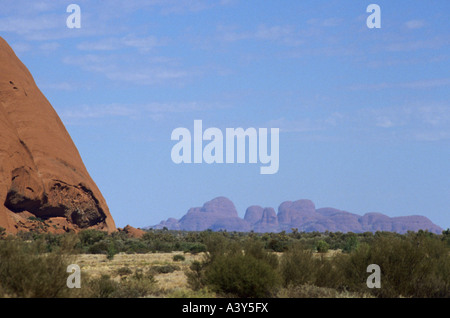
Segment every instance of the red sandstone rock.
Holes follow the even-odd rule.
[[[281,224],[287,224],[291,227],[300,228],[304,224],[308,222],[316,220],[318,216],[316,213],[314,204],[311,200],[303,199],[292,202],[293,201],[286,201],[280,204],[278,211],[278,222]]]
[[[146,233],[145,231],[141,229],[135,228],[129,225],[128,225],[123,228],[124,229],[117,229],[126,233],[129,237],[136,238],[142,238],[142,236]]]
[[[244,220],[237,217],[237,212],[232,201],[224,197],[220,197],[207,202],[203,207],[191,208],[180,220],[170,219],[150,228],[165,228],[177,230],[181,229],[195,231],[210,229],[214,231],[222,230],[233,231],[278,232],[283,231],[290,231],[295,228],[299,231],[312,232],[310,231],[353,232],[358,233],[362,232],[389,231],[404,233],[410,231],[427,230],[434,233],[441,233],[443,229],[431,222],[428,218],[421,216],[390,217],[380,213],[368,213],[362,216],[330,207],[317,209],[312,201],[308,200],[286,201],[280,204],[277,215],[272,207],[264,209],[260,206],[254,205],[247,208]]]
[[[227,198],[223,197],[217,197],[212,200],[207,202],[201,207],[197,207],[189,209],[186,215],[183,216],[178,223],[179,224],[178,228],[182,230],[193,231],[202,231],[208,229],[212,229],[217,230],[226,229],[230,231],[250,231],[250,226],[246,221],[239,218],[234,203]]]
[[[263,215],[263,210],[264,210],[261,206],[255,205],[254,205],[247,208],[245,213],[244,220],[246,220],[249,224],[253,225],[260,221]]]
[[[259,222],[257,222],[254,226],[255,233],[256,232],[275,232],[279,229],[278,218],[276,213],[274,209],[272,208],[264,208],[262,216]]]
[[[5,228],[8,233],[16,233],[21,230],[30,230],[38,217],[41,226],[55,232],[62,229],[73,230],[88,228],[94,228],[111,232],[116,230],[115,224],[111,216],[105,200],[86,169],[75,145],[54,109],[36,85],[32,76],[7,43],[0,36],[0,227]]]

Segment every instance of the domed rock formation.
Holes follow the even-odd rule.
[[[128,237],[135,238],[142,238],[146,232],[144,230],[137,228],[135,228],[129,225],[128,225],[123,228],[118,228],[118,231],[121,232],[125,233]]]
[[[388,231],[403,233],[410,231],[427,230],[434,233],[441,233],[443,229],[433,223],[427,218],[423,216],[414,216],[390,217],[380,213],[368,213],[362,216],[345,211],[329,207],[316,209],[315,204],[310,200],[305,199],[294,201],[283,201],[279,206],[277,214],[273,208],[263,208],[258,205],[253,205],[247,208],[243,219],[239,218],[233,202],[226,198],[220,197],[207,202],[203,207],[192,208],[178,221],[174,219],[169,219],[155,226],[146,227],[158,229],[165,227],[169,229],[180,230],[200,231],[208,229],[215,231],[221,230],[245,232],[251,231],[258,232],[270,232],[291,231],[295,229],[301,232],[310,232],[314,231],[323,232],[327,231],[336,232],[350,232],[359,233],[363,232]]]
[[[274,209],[272,208],[264,208],[263,213],[261,218],[254,226],[255,233],[256,232],[274,232],[278,231],[278,220],[277,215]]]
[[[301,227],[305,223],[315,220],[317,216],[314,203],[311,200],[303,199],[292,202],[293,201],[286,201],[280,204],[278,211],[278,222],[281,224],[287,225],[290,227]]]
[[[239,218],[234,203],[225,197],[217,197],[212,200],[207,202],[201,207],[197,207],[189,209],[186,215],[181,218],[179,222],[179,227],[181,230],[196,231],[202,231],[213,227],[215,230],[226,229],[230,231],[248,231],[250,228],[247,222]]]
[[[111,232],[117,230],[114,223],[105,200],[86,169],[76,147],[56,112],[36,85],[31,74],[18,58],[5,40],[0,37],[0,204],[0,227],[5,228],[8,233],[14,233],[36,229],[53,232],[94,228]]]
[[[263,213],[264,209],[260,206],[256,205],[254,205],[247,208],[246,211],[244,218],[244,220],[248,222],[249,224],[253,225],[260,221],[263,215]]]

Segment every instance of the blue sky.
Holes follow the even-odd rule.
[[[425,215],[443,228],[450,227],[450,38],[450,1],[308,1],[178,0],[44,1],[2,0],[0,11],[0,35],[5,38],[30,70],[38,85],[57,111],[73,139],[90,173],[106,199],[118,227],[129,224],[138,227],[156,224],[169,217],[180,218],[190,207],[199,206],[218,195],[233,200],[242,218],[247,207],[255,204],[277,208],[280,202],[307,198],[314,201],[317,207],[333,207],[359,214],[376,211],[392,216]],[[194,119],[202,119],[204,127],[280,128],[280,169],[275,175],[259,175],[259,164],[174,164],[171,159],[171,132],[179,126],[192,130]],[[81,9],[81,29],[66,28],[67,5],[77,3]],[[381,29],[368,29],[366,7],[373,2],[381,7]]]

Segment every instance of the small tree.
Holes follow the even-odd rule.
[[[327,244],[325,241],[321,240],[319,241],[318,242],[316,247],[318,252],[320,253],[324,253],[328,252],[329,248],[328,242]]]

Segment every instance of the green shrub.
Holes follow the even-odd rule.
[[[185,256],[180,254],[177,254],[173,256],[173,261],[185,261]]]
[[[87,296],[90,298],[109,298],[113,297],[118,292],[120,287],[120,283],[115,281],[111,279],[109,275],[102,275],[98,278],[92,279],[87,283],[89,291]]]
[[[207,249],[205,244],[201,243],[199,243],[185,242],[181,244],[181,250],[194,254],[203,253],[201,252],[206,252]]]
[[[350,236],[346,239],[342,250],[343,250],[343,252],[349,253],[357,249],[357,248],[359,244],[357,237],[355,235],[351,235],[353,236]]]
[[[391,236],[378,236],[371,245],[362,244],[353,252],[337,261],[337,266],[340,270],[343,280],[340,287],[355,291],[370,292],[379,297],[450,297],[450,259],[449,250],[445,242],[424,234],[416,234],[405,237]],[[368,276],[366,269],[369,264],[376,264],[380,266],[381,272],[381,288],[368,290],[366,280]]]
[[[122,267],[117,270],[117,274],[121,276],[124,276],[132,274],[133,272],[129,267],[123,266],[125,267]]]
[[[317,260],[314,258],[312,250],[306,249],[303,244],[294,244],[282,255],[281,260],[280,269],[282,280],[284,286],[311,284],[316,280]]]
[[[203,262],[194,262],[191,266],[191,271],[187,273],[188,282],[193,289],[197,290],[206,286],[215,292],[225,295],[230,295],[238,297],[266,297],[274,294],[279,282],[279,276],[277,271],[278,261],[277,256],[264,250],[262,243],[254,240],[248,240],[243,244],[231,241],[220,234],[211,234],[206,241],[208,252]]]
[[[186,278],[187,276],[187,281],[188,285],[192,290],[197,291],[201,289],[205,286],[206,286],[204,274],[205,269],[206,265],[204,262],[194,261],[190,266],[188,271],[185,272]]]
[[[329,248],[328,242],[327,244],[325,241],[321,240],[319,241],[318,242],[316,248],[319,253],[324,253],[328,252]]]
[[[256,297],[266,297],[272,294],[278,282],[276,271],[268,263],[256,258],[251,255],[238,254],[226,255],[218,256],[213,263],[210,264],[206,270],[205,279],[206,283],[213,291],[224,294],[230,294],[241,298]]]
[[[89,279],[85,285],[87,286],[81,291],[83,292],[82,297],[89,298],[137,298],[151,295],[155,292],[156,282],[153,276],[149,273],[144,274],[139,268],[134,275],[124,278],[119,282],[114,280],[108,275],[103,275],[98,278]]]
[[[108,260],[112,260],[114,257],[118,252],[114,245],[115,244],[109,244],[107,250],[107,254],[106,252],[107,258]]]
[[[87,229],[79,232],[78,236],[80,240],[80,245],[83,247],[90,246],[94,244],[103,240],[107,235],[107,233],[103,231],[95,230],[91,229]]]
[[[286,250],[287,249],[286,242],[281,241],[276,239],[271,239],[267,244],[267,248],[275,252],[282,252]]]
[[[167,264],[169,265],[152,266],[151,269],[152,272],[158,274],[164,274],[171,273],[177,270],[180,270],[180,267],[175,265]]]
[[[92,245],[87,247],[85,251],[89,254],[106,254],[108,250],[108,246],[107,242],[103,241],[99,241],[101,242],[97,242]]]
[[[0,241],[0,281],[2,296],[17,297],[45,298],[66,297],[69,291],[66,284],[68,275],[66,271],[68,266],[74,261],[73,256],[61,250],[57,252],[45,253],[45,245],[43,241],[39,241],[25,242],[18,239],[7,239]]]
[[[133,276],[127,278],[120,283],[120,288],[116,292],[111,295],[112,297],[123,298],[135,298],[148,296],[154,294],[156,290],[156,282],[154,278],[153,273],[149,271],[145,273],[142,270],[138,269]]]

